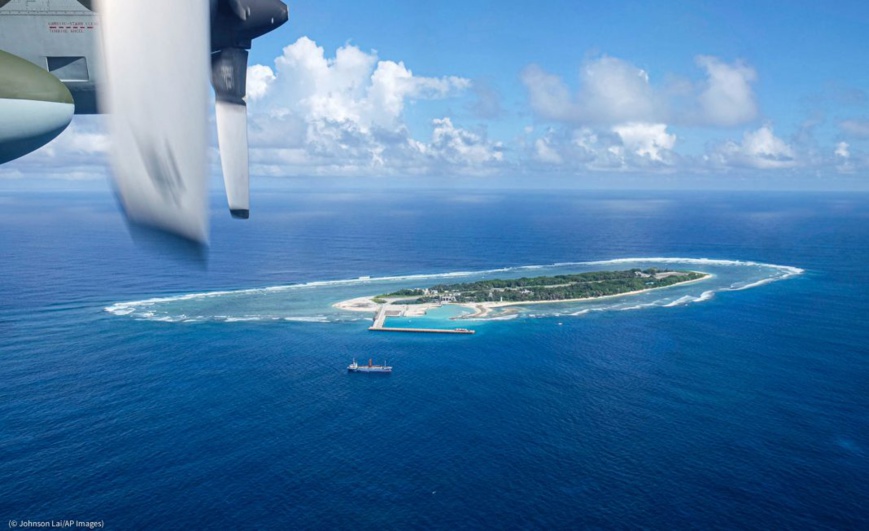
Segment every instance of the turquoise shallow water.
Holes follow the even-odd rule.
[[[454,328],[458,327],[467,328],[472,328],[472,323],[466,320],[457,321],[456,318],[461,316],[470,314],[472,310],[454,305],[446,305],[439,308],[435,308],[427,311],[425,316],[393,317],[387,317],[385,326],[405,328]]]
[[[280,193],[262,198],[250,223],[231,223],[216,200],[213,244],[206,270],[134,247],[108,195],[2,193],[0,290],[0,427],[0,518],[104,520],[109,528],[284,527],[307,529],[458,528],[867,528],[869,457],[869,329],[869,197],[862,195],[651,193],[514,194],[427,192],[413,198],[389,193]],[[369,317],[335,310],[337,300],[404,287],[485,277],[522,276],[664,263],[712,272],[714,280],[631,297],[524,308],[510,321],[460,321],[478,330],[473,337],[368,333]],[[388,359],[396,372],[380,379],[345,372],[350,359]],[[434,313],[428,320],[453,323]]]
[[[289,321],[330,322],[370,318],[371,314],[340,310],[334,307],[335,303],[354,298],[391,292],[406,288],[426,288],[442,283],[472,282],[484,279],[544,276],[603,270],[620,270],[649,267],[695,270],[712,275],[705,280],[627,296],[601,298],[593,301],[575,301],[552,304],[517,305],[502,317],[511,317],[515,311],[522,317],[553,316],[579,316],[594,311],[624,311],[656,307],[667,308],[708,301],[717,293],[749,289],[800,275],[804,271],[797,267],[744,261],[697,258],[626,258],[617,260],[508,267],[489,270],[382,277],[372,277],[291,285],[281,285],[239,290],[221,290],[119,302],[106,307],[106,311],[116,316],[163,322],[190,322]],[[387,322],[403,326],[415,321],[421,326],[446,326],[452,318],[471,311],[452,305],[447,305],[422,317],[389,317]],[[491,318],[499,318],[504,311],[495,311]]]

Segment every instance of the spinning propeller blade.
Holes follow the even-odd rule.
[[[209,65],[209,0],[161,0],[135,1],[102,0],[98,5],[102,26],[107,84],[101,95],[101,106],[107,111],[112,143],[110,157],[116,189],[126,215],[132,223],[165,231],[203,245],[208,243],[207,136],[208,71]]]
[[[275,29],[288,20],[287,6],[278,0],[103,0],[96,5],[101,16],[107,83],[101,94],[101,107],[110,113],[109,127],[113,141],[111,160],[115,185],[125,214],[132,223],[161,230],[204,245],[208,243],[207,85],[210,55],[211,79],[215,91],[218,139],[229,207],[234,218],[249,218],[249,178],[246,104],[244,100],[248,53],[253,39]]]

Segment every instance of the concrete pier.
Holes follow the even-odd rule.
[[[386,305],[383,305],[375,317],[373,325],[369,327],[369,331],[395,332],[416,333],[460,334],[474,334],[476,331],[463,328],[449,329],[410,328],[402,328],[388,327],[384,326],[386,318],[389,312],[387,312]],[[397,313],[392,316],[401,315]]]
[[[368,331],[391,332],[422,333],[454,334],[475,334],[474,330],[460,328],[454,329],[440,329],[418,328],[405,328],[385,327],[381,326],[379,327],[371,326]]]
[[[369,328],[369,330],[382,328],[384,325],[386,317],[386,305],[382,305],[374,320],[373,326]]]

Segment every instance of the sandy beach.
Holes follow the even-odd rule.
[[[471,309],[473,313],[460,316],[453,319],[486,319],[494,309],[512,306],[519,307],[528,305],[551,304],[558,304],[624,297],[672,287],[700,282],[710,278],[714,275],[704,273],[703,277],[669,286],[639,290],[605,296],[558,300],[554,301],[549,300],[503,302],[446,303],[400,304],[394,304],[398,299],[389,300],[385,303],[378,303],[373,300],[374,296],[360,297],[336,303],[332,306],[338,309],[348,311],[377,313],[383,309],[387,316],[417,317],[425,315],[427,311],[440,307],[446,304],[460,306]]]
[[[378,303],[373,301],[373,297],[360,297],[332,304],[334,308],[347,311],[373,313],[377,313],[383,308],[388,316],[417,317],[425,315],[427,311],[443,306],[439,303],[409,304],[395,304],[394,302]]]

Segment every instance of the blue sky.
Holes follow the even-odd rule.
[[[869,5],[862,2],[579,2],[451,1],[427,2],[290,1],[290,22],[255,42],[251,52],[248,93],[253,177],[317,180],[390,178],[395,180],[485,182],[487,186],[512,186],[536,182],[582,187],[733,187],[869,189],[869,54],[866,50]],[[50,168],[52,176],[78,178],[104,174],[101,153],[107,144],[99,118],[78,118],[54,145],[11,166],[17,177]]]

